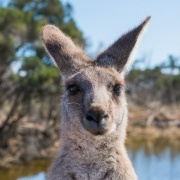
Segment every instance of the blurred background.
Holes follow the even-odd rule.
[[[129,121],[126,145],[131,159],[140,180],[180,180],[180,33],[180,1],[176,0],[170,1],[133,1],[128,0],[124,2],[117,0],[82,1],[58,0],[0,0],[0,180],[45,180],[45,173],[56,152],[59,145],[60,94],[61,90],[61,84],[59,74],[44,51],[40,37],[42,26],[49,23],[58,26],[78,44],[85,49],[88,54],[93,58],[107,47],[123,34],[137,25],[148,16],[152,16],[149,26],[139,46],[134,64],[128,73],[126,78],[127,84],[127,91],[129,110]]]

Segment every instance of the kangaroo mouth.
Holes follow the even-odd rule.
[[[87,119],[84,119],[82,122],[84,128],[89,132],[94,135],[103,135],[108,131],[107,120],[101,120],[100,122],[92,121],[87,121]]]

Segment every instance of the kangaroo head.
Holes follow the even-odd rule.
[[[56,27],[52,25],[46,25],[43,30],[42,37],[46,50],[53,59],[58,67],[62,75],[62,81],[64,89],[62,103],[63,103],[62,110],[62,127],[66,132],[71,128],[71,130],[90,134],[94,136],[112,133],[122,126],[123,129],[125,125],[127,117],[127,111],[125,94],[124,89],[125,91],[124,72],[129,66],[131,59],[132,53],[138,40],[150,18],[149,16],[146,20],[137,27],[120,37],[115,43],[102,53],[94,60],[90,59],[81,48],[78,47]]]

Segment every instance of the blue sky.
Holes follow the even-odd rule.
[[[141,22],[148,16],[152,17],[149,25],[139,45],[137,53],[135,58],[141,58],[146,57],[146,62],[142,65],[147,66],[153,66],[161,63],[169,57],[167,56],[171,54],[176,57],[180,57],[180,0],[150,0],[152,1],[133,0],[135,1],[129,0],[124,1],[120,0],[92,0],[88,1],[78,0],[63,0],[64,3],[68,2],[72,5],[74,10],[73,15],[78,26],[82,31],[90,44],[88,51],[94,53],[100,47],[106,48],[111,44],[124,33],[131,29],[137,25]]]

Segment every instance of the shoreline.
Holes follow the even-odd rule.
[[[180,128],[178,127],[171,127],[163,129],[162,128],[152,127],[147,127],[143,128],[139,127],[135,127],[129,126],[127,129],[127,138],[131,138],[149,140],[153,140],[159,138],[161,138],[171,140],[175,140],[175,139],[180,141]]]

